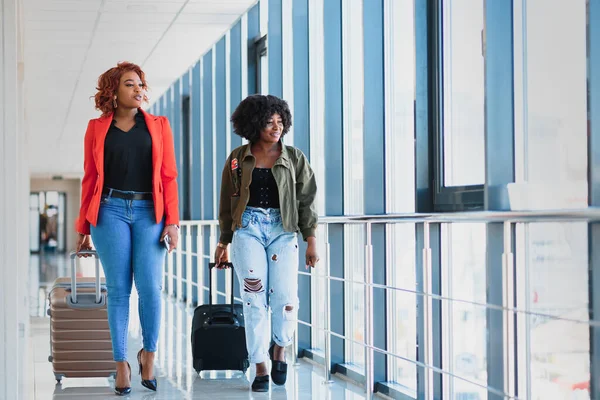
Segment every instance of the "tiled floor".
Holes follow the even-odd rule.
[[[157,359],[158,392],[154,393],[142,387],[134,363],[132,365],[132,393],[125,398],[132,399],[245,399],[361,399],[365,397],[361,388],[336,378],[333,384],[324,384],[324,375],[322,369],[302,360],[295,365],[290,365],[288,381],[284,387],[271,386],[270,393],[254,393],[248,390],[254,375],[253,368],[249,369],[246,375],[240,372],[204,372],[199,377],[191,366],[189,331],[193,311],[178,303],[174,303],[171,299],[163,298],[163,320]],[[48,358],[50,349],[49,342],[49,319],[45,315],[45,311],[48,288],[55,276],[66,275],[67,263],[63,257],[39,257],[35,256],[30,264],[32,270],[31,313],[31,346],[33,358],[33,373],[35,385],[34,400],[60,399],[115,398],[112,390],[113,380],[104,378],[76,379],[63,378],[62,385],[57,385]],[[129,361],[134,361],[141,342],[137,312],[135,305],[131,310],[129,349]],[[93,263],[85,263],[79,271],[86,275],[93,274]],[[135,290],[130,301],[137,302]]]

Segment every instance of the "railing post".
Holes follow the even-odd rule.
[[[324,365],[325,371],[325,379],[324,383],[328,384],[333,383],[331,376],[331,346],[330,323],[330,268],[330,262],[331,260],[330,255],[329,232],[329,224],[324,224],[325,248],[325,258],[324,281],[325,279],[324,298],[325,309],[324,316],[324,327],[323,331],[325,336],[325,343],[324,348],[325,361]]]
[[[176,297],[178,301],[183,301],[183,280],[182,275],[183,271],[182,264],[182,254],[181,247],[175,250],[176,264],[176,283],[177,293]]]
[[[197,263],[196,267],[197,271],[198,305],[204,304],[204,240],[204,225],[199,224],[197,228]]]
[[[432,292],[432,266],[430,240],[430,226],[428,221],[423,223],[424,228],[423,269],[423,285],[424,323],[424,340],[423,347],[425,368],[424,371],[424,381],[425,399],[433,399],[434,394],[433,385],[433,370],[430,368],[434,365],[433,358],[433,333],[432,300],[431,296]]]
[[[192,234],[191,236],[192,225],[184,225],[185,237],[186,263],[186,303],[188,307],[191,307],[193,303],[192,287]]]
[[[298,338],[298,322],[296,322],[296,329],[293,337],[292,356],[293,356],[292,361],[292,365],[297,366],[301,364],[298,360],[298,351],[299,347]]]
[[[210,231],[209,252],[209,256],[208,254],[209,259],[212,258],[214,253],[216,249],[217,240],[216,233],[216,227],[214,224],[210,226]],[[212,302],[217,304],[218,300],[217,286],[218,288],[217,280],[215,277],[212,281]]]
[[[372,225],[369,221],[366,225],[365,265],[364,279],[365,281],[365,297],[364,301],[365,313],[365,387],[367,399],[371,399],[374,391],[374,365],[373,342],[373,265],[372,242]]]
[[[515,396],[515,329],[513,312],[514,306],[514,275],[512,245],[512,223],[505,220],[503,237],[504,241],[504,248],[502,256],[503,275],[503,301],[504,313],[503,318],[504,336],[503,340],[505,345],[504,350],[504,393],[510,396]]]
[[[167,289],[168,294],[171,298],[174,294],[174,287],[173,280],[174,276],[173,271],[173,254],[171,253],[167,253]]]

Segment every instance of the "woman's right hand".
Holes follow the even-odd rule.
[[[221,265],[225,263],[229,262],[228,248],[223,248],[218,246],[216,247],[214,261],[215,259],[216,268],[221,269],[225,268],[227,267]]]
[[[79,233],[78,234],[78,238],[76,246],[76,252],[79,253],[82,251],[88,250],[92,250],[91,243],[90,235],[86,235]],[[78,257],[84,257],[86,258],[91,256],[87,254],[86,255],[82,255],[78,254]]]

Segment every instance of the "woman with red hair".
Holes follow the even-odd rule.
[[[144,347],[138,352],[137,359],[143,386],[156,392],[157,382],[152,372],[160,327],[162,276],[166,244],[170,253],[177,246],[179,225],[177,173],[172,132],[167,119],[146,113],[141,107],[146,100],[147,85],[144,72],[135,64],[123,62],[105,72],[99,78],[95,98],[96,108],[103,113],[100,118],[90,120],[84,139],[84,171],[80,212],[75,228],[79,235],[76,251],[91,249],[90,234],[103,266],[108,292],[108,316],[114,357],[117,367],[115,390],[116,395],[125,395],[131,392],[131,369],[127,360],[127,346],[130,292],[134,281],[139,295],[139,311]]]

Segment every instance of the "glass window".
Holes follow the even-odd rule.
[[[441,126],[443,170],[443,187],[484,184],[485,178],[484,117],[484,62],[482,40],[484,25],[484,0],[442,0],[442,14],[441,18],[442,40],[441,46],[442,96],[440,100],[442,106],[439,112]]]
[[[319,186],[316,199],[316,207],[320,214],[325,214],[325,128],[324,111],[325,107],[324,96],[324,45],[323,4],[322,0],[309,0],[308,4],[309,20],[308,39],[311,56],[309,57],[310,117],[310,162]],[[312,336],[312,348],[324,349],[324,334],[318,329],[323,327],[324,314],[323,307],[312,307],[312,319],[313,323]],[[324,298],[325,278],[314,279],[317,275],[313,273],[311,281],[311,293],[315,304],[321,304]],[[317,235],[320,254],[325,254],[324,240],[323,235]],[[320,266],[319,270],[324,269]],[[316,271],[324,274],[324,272]]]
[[[515,183],[509,186],[509,198],[512,209],[558,209],[587,207],[587,142],[589,105],[587,99],[587,13],[585,0],[564,1],[558,0],[520,0],[514,2],[515,84]],[[588,318],[589,298],[588,232],[586,223],[540,223],[536,224],[520,224],[517,228],[517,288],[523,288],[518,292],[517,307],[528,314],[517,316],[518,359],[528,361],[527,368],[519,364],[518,385],[527,399],[564,398],[589,399],[590,349]]]
[[[362,0],[343,0],[342,5],[342,55],[343,109],[344,211],[344,215],[364,214],[363,122],[364,84],[363,34],[362,29],[363,14]],[[364,282],[364,264],[365,226],[344,226],[345,278],[351,281]],[[345,283],[346,331],[348,336],[359,342],[364,342],[364,308],[365,288],[363,284]],[[346,342],[346,363],[364,366],[364,346]]]
[[[386,135],[385,140],[386,162],[386,211],[390,213],[415,212],[415,198],[414,194],[415,180],[415,153],[414,144],[415,126],[414,113],[416,76],[415,71],[415,35],[414,0],[386,0],[384,12],[385,24],[385,52],[384,57],[386,89],[386,112],[385,117]]]
[[[414,0],[385,0],[384,5],[384,12],[386,103],[385,127],[386,131],[386,213],[415,212],[415,200],[414,113],[416,77],[415,72],[415,35]],[[406,359],[417,361],[417,296],[413,293],[416,289],[416,259],[415,224],[391,224],[386,227],[386,245],[387,285],[407,291],[390,289],[387,291],[388,321],[395,321],[387,325],[388,350],[404,358],[388,357],[388,381],[397,384],[396,389],[416,398],[417,384],[417,366]]]
[[[386,235],[387,243],[387,253],[386,262],[388,266],[387,277],[387,285],[392,287],[406,290],[407,291],[389,289],[387,293],[388,315],[388,321],[394,321],[388,325],[388,347],[389,351],[404,358],[388,357],[389,380],[401,386],[398,390],[406,389],[407,393],[414,395],[417,390],[417,366],[406,359],[416,361],[417,347],[416,339],[417,335],[417,296],[414,292],[416,288],[416,257],[415,224],[394,224],[387,227]]]
[[[346,321],[346,326],[345,333],[347,337],[360,343],[364,343],[365,337],[365,309],[364,305],[365,297],[365,287],[364,283],[365,265],[365,227],[362,225],[344,225],[344,272],[346,281],[344,289],[344,302]],[[346,351],[345,358],[346,363],[358,366],[363,369],[365,358],[364,345],[346,341],[345,346]]]
[[[527,311],[526,318],[521,318],[519,327],[522,331],[518,342],[521,356],[529,361],[529,367],[519,377],[519,386],[528,392],[522,397],[534,400],[553,398],[566,398],[589,399],[590,357],[588,278],[588,265],[587,223],[538,223],[523,227],[523,235],[519,235],[525,252],[517,266],[518,270],[524,269],[521,279],[525,289],[518,307]]]
[[[515,117],[516,183],[508,187],[512,209],[540,209],[579,208],[587,206],[587,134],[588,128],[586,6],[585,0],[564,1],[560,0],[534,0],[515,4],[515,15],[521,23],[515,23]]]
[[[442,348],[444,349],[443,368],[449,372],[464,379],[459,379],[444,375],[446,395],[453,399],[487,399],[487,390],[477,385],[487,386],[487,336],[486,307],[472,303],[486,304],[486,225],[481,223],[442,224],[442,295],[461,301],[443,300],[443,323]]]

